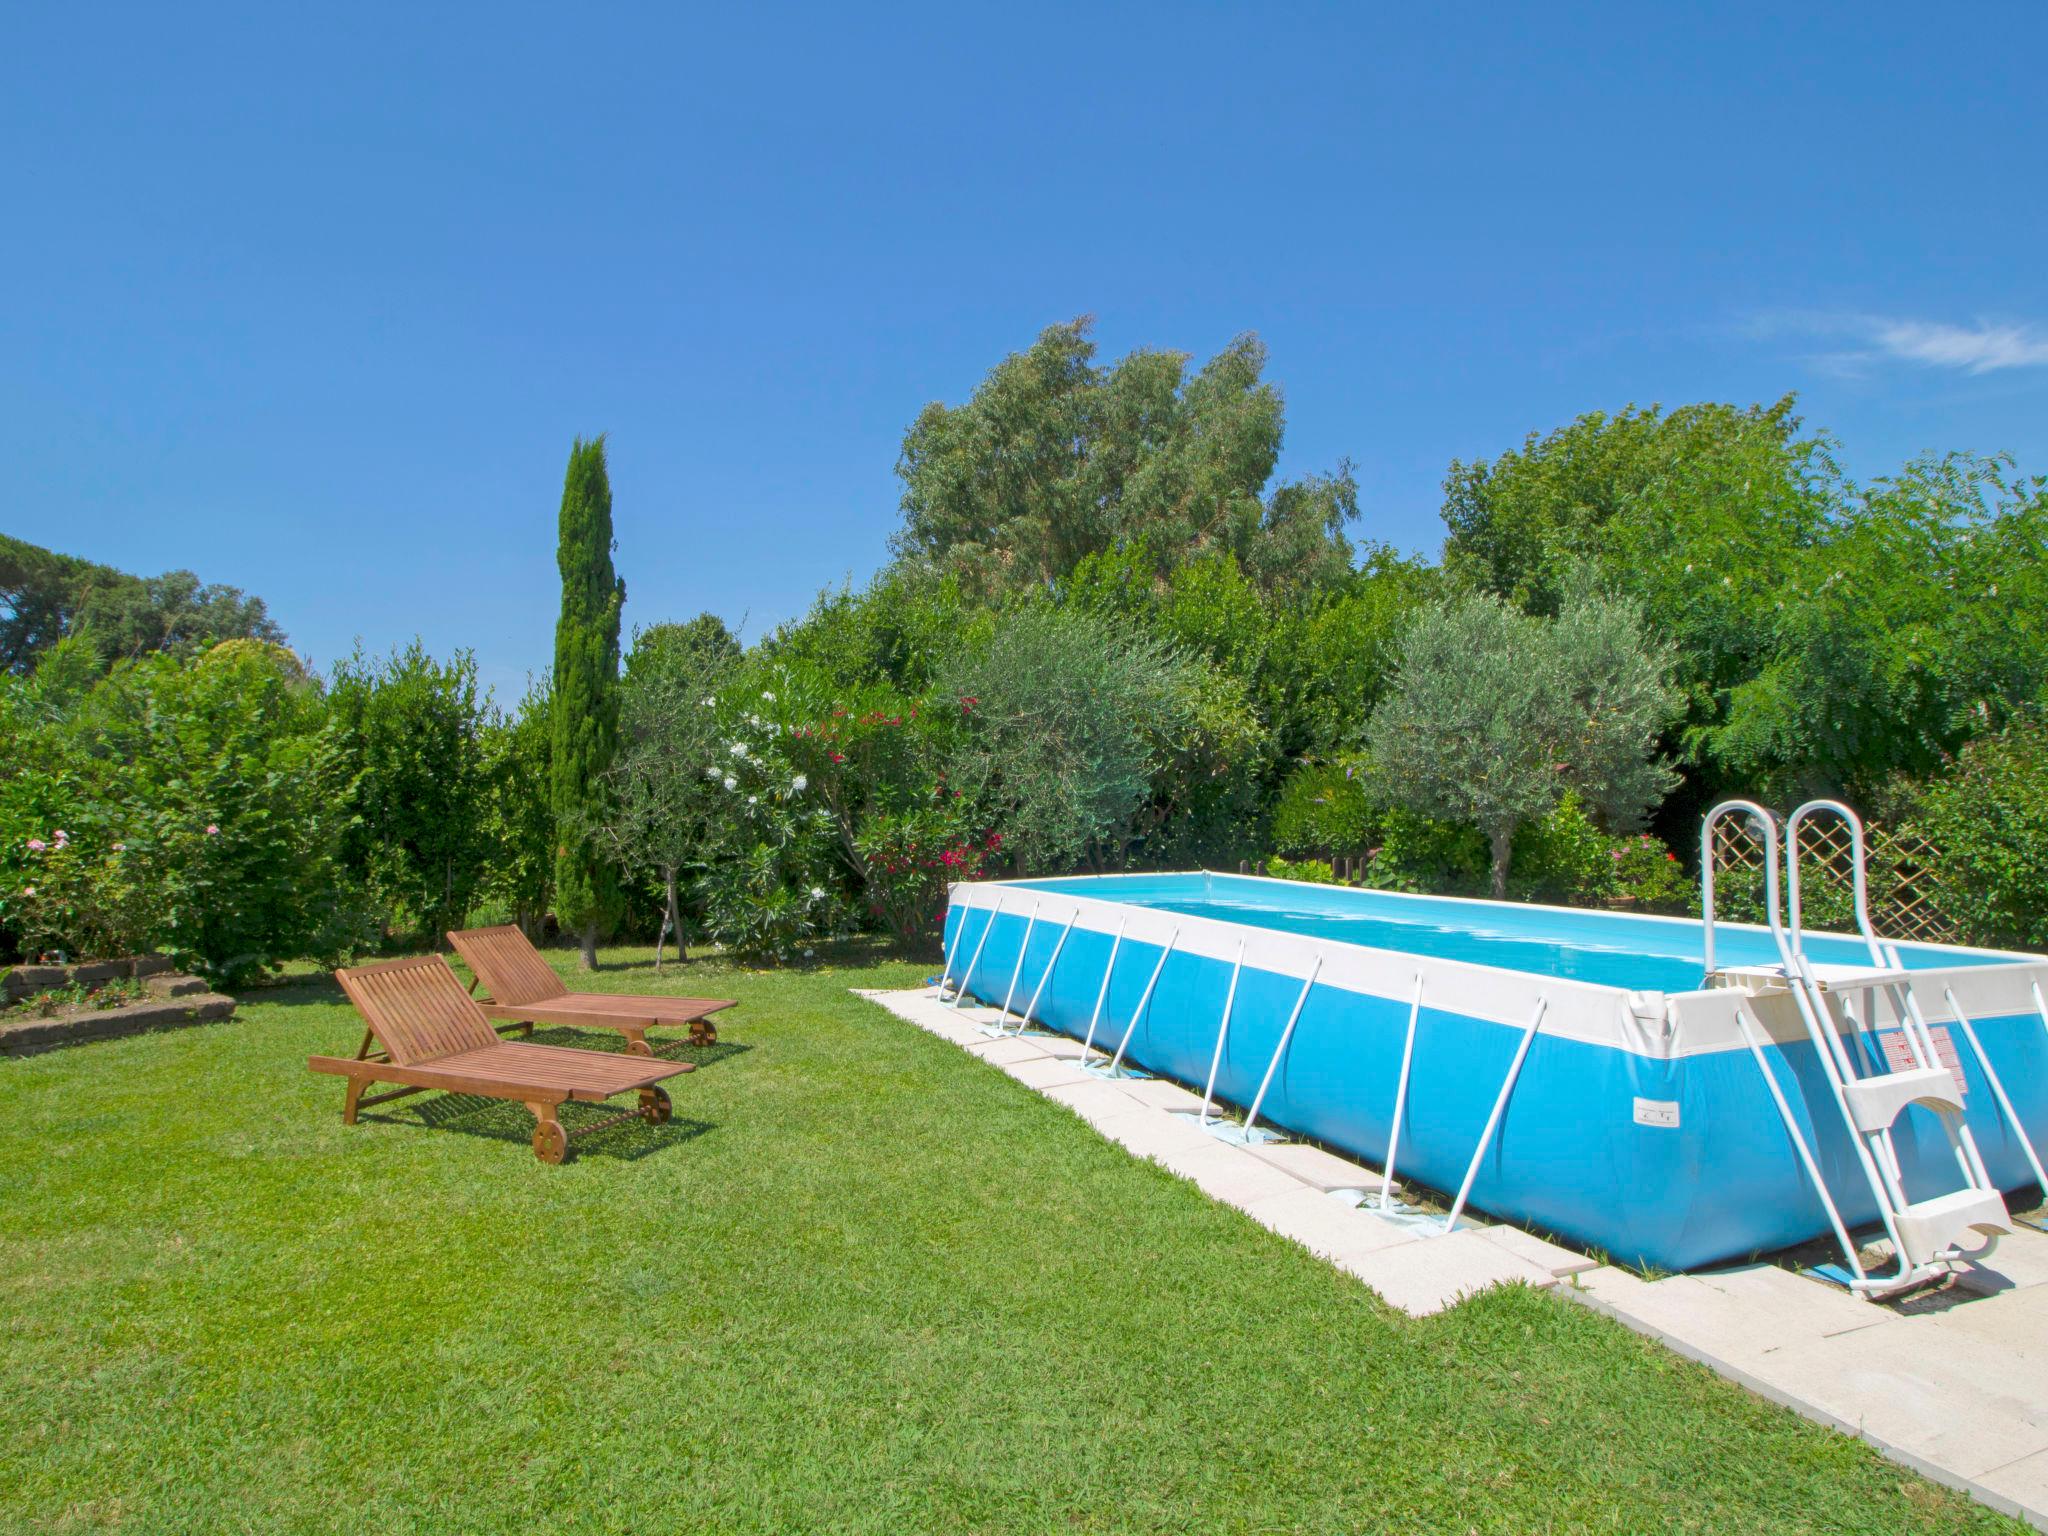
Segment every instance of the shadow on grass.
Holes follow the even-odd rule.
[[[859,967],[890,962],[937,964],[942,955],[938,947],[908,949],[887,936],[867,934],[812,941],[812,955],[805,961],[783,965],[752,963],[723,950],[700,949],[687,961],[666,960],[658,972],[650,955],[628,957],[612,952],[604,953],[595,971],[574,973],[581,976],[642,977],[659,982],[664,989],[682,994],[693,977],[743,977],[750,974],[798,974],[839,967]],[[552,956],[575,951],[550,948],[542,952]]]
[[[615,1104],[564,1103],[557,1108],[558,1119],[570,1137],[570,1161],[586,1155],[634,1162],[717,1130],[717,1124],[677,1116],[659,1127],[635,1118],[585,1135],[587,1128],[613,1118],[626,1101]],[[521,1103],[453,1093],[434,1095],[401,1109],[362,1113],[362,1120],[477,1136],[530,1148],[535,1121]]]
[[[682,1037],[666,1038],[650,1035],[648,1042],[655,1057],[674,1062],[685,1062],[701,1069],[749,1052],[753,1047],[745,1043],[723,1040],[707,1046],[695,1046]],[[573,1027],[556,1025],[535,1028],[531,1034],[514,1034],[506,1038],[553,1046],[574,1048],[614,1054],[626,1054],[625,1037],[610,1031],[582,1031]]]

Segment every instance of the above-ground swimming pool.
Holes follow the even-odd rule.
[[[1804,1167],[1795,1126],[1850,1227],[1880,1216],[1793,993],[1761,974],[1781,957],[1769,929],[1715,924],[1716,985],[1706,985],[1704,925],[1692,920],[1418,896],[1195,872],[956,884],[944,925],[948,975],[974,998],[1030,1013],[1031,1023],[1093,1042],[1163,1076],[1258,1110],[1258,1119],[1383,1165],[1409,1055],[1396,1152],[1398,1176],[1441,1191],[1468,1189],[1470,1206],[1546,1229],[1630,1263],[1675,1271],[1789,1246],[1831,1232],[1829,1215]],[[1927,944],[1895,947],[1906,982],[1893,988],[1858,981],[1871,965],[1862,939],[1806,934],[1803,952],[1830,987],[1831,1024],[1860,1072],[1899,1064],[1906,988],[1960,1082],[1963,1115],[1990,1179],[2007,1191],[2034,1182],[2033,1166],[1960,1024],[1968,1023],[2035,1148],[2048,1143],[2048,959]],[[1909,1200],[1925,1200],[1958,1186],[1956,1157],[1937,1114],[1916,1104],[1901,1111],[1887,1139]]]

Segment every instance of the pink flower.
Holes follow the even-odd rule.
[[[112,851],[117,853],[125,852],[125,843],[117,842],[112,845]]]
[[[22,893],[24,897],[33,897],[37,894],[34,886],[24,887]]]
[[[61,845],[69,841],[68,834],[65,830],[60,828],[55,830],[53,835],[56,842]]]
[[[34,852],[40,852],[45,850],[48,846],[42,839],[30,839],[26,845],[29,851]]]
[[[210,836],[215,836],[219,835],[220,829],[217,824],[209,824],[205,830],[205,835]]]

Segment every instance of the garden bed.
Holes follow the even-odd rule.
[[[0,973],[0,1055],[15,1054],[81,1042],[226,1019],[236,1011],[233,998],[211,992],[203,979],[174,972],[165,956],[147,955],[69,965],[23,965]]]

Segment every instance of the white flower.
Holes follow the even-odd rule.
[[[771,702],[775,701],[776,696],[773,692],[764,690],[762,694],[762,698],[767,701]]]
[[[791,794],[801,794],[806,790],[808,782],[806,775],[798,774],[791,779],[790,788]]]
[[[720,779],[723,775],[721,769],[715,765],[706,766],[705,775],[707,778],[715,780]]]
[[[745,717],[747,722],[752,725],[758,727],[762,724],[760,717],[756,714],[751,713]]]
[[[821,900],[825,898],[826,893],[822,887],[814,886],[810,890],[810,896],[812,900]]]
[[[700,701],[701,707],[714,707],[715,701],[713,697],[707,696]]]
[[[748,748],[744,742],[734,741],[730,746],[731,755],[743,758],[747,755]]]
[[[747,803],[751,806],[759,805],[759,795],[749,795]]]
[[[729,775],[723,779],[723,785],[729,792],[737,789],[737,779]]]

